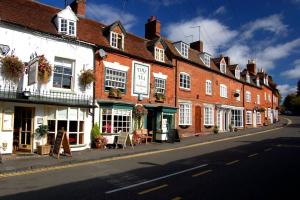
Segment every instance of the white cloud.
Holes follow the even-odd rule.
[[[251,49],[248,46],[240,44],[236,44],[232,46],[225,52],[225,55],[229,55],[231,59],[231,63],[237,63],[242,67],[246,65],[248,60],[250,57],[250,53]]]
[[[245,39],[247,39],[252,38],[254,33],[259,30],[263,30],[271,32],[278,35],[280,34],[284,34],[287,32],[287,28],[288,26],[283,23],[282,20],[282,16],[278,14],[276,14],[250,22],[246,24],[242,27],[243,32],[242,34]]]
[[[227,11],[225,7],[226,6],[221,6],[215,10],[213,15],[222,15],[226,13]]]
[[[295,85],[294,87],[288,84],[284,84],[282,85],[278,85],[277,88],[280,92],[280,93],[282,96],[283,97],[287,96],[288,94],[293,93],[297,91],[297,87]]]
[[[295,79],[300,78],[300,59],[294,61],[294,65],[295,67],[284,72],[282,75],[288,77],[286,78]]]
[[[196,17],[196,18],[186,21],[177,22],[167,25],[166,29],[166,33],[169,39],[176,41],[182,40],[188,42],[186,37],[184,36],[193,35],[194,41],[199,39],[199,32],[198,28],[191,28],[200,25],[201,29],[201,39],[204,43],[204,50],[212,54],[215,54],[219,46],[223,46],[233,39],[233,38],[237,36],[238,32],[234,30],[230,30],[230,28],[224,25],[215,19],[207,19],[200,17]]]
[[[87,16],[91,18],[101,22],[107,25],[108,25],[118,20],[122,21],[121,22],[124,26],[126,30],[130,30],[135,24],[137,20],[137,19],[134,15],[130,13],[124,12],[122,10],[112,7],[109,5],[104,4],[100,4],[88,3],[86,8],[87,14]]]

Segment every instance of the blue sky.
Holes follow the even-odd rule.
[[[126,30],[140,36],[144,36],[144,25],[149,16],[154,15],[161,21],[161,30],[163,35],[174,41],[181,40],[188,42],[194,41],[199,39],[199,32],[197,28],[191,28],[191,27],[200,25],[200,37],[204,42],[204,49],[214,56],[218,56],[222,53],[231,57],[232,63],[237,63],[243,68],[250,58],[255,58],[257,63],[257,68],[264,68],[276,81],[281,92],[284,96],[288,93],[296,90],[296,84],[300,77],[300,0],[200,0],[102,0],[87,0],[87,16],[106,24],[109,24],[117,20],[121,20]],[[64,7],[64,0],[40,0],[41,2],[62,8]]]

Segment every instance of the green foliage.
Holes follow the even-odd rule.
[[[79,76],[80,82],[80,84],[84,86],[85,87],[95,81],[95,77],[94,72],[92,69],[87,69],[89,70],[83,70],[81,73],[80,78]]]
[[[133,110],[132,114],[134,119],[135,119],[135,124],[136,128],[141,129],[143,126],[143,117],[148,114],[146,107],[145,109],[143,105],[136,105],[133,109]]]
[[[100,128],[99,127],[98,123],[95,123],[91,131],[92,139],[94,141],[101,136]]]
[[[291,94],[287,95],[285,99],[283,104],[283,108],[281,109],[285,110],[292,111],[294,115],[295,114],[299,115],[300,113],[300,95],[294,94]]]
[[[48,126],[46,125],[40,125],[35,131],[35,136],[38,138],[42,138],[48,134]]]
[[[300,96],[300,80],[298,80],[297,87],[297,96]]]
[[[12,81],[17,82],[23,75],[25,68],[25,67],[22,61],[19,60],[18,57],[14,56],[7,56],[1,59],[2,67],[1,74],[6,78]]]
[[[219,131],[219,129],[217,125],[215,125],[213,129],[213,131],[216,135]]]

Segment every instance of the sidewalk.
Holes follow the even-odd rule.
[[[3,162],[0,166],[0,173],[6,173],[23,171],[42,168],[72,164],[96,160],[100,160],[108,158],[119,157],[128,155],[132,155],[140,153],[151,152],[161,150],[166,150],[172,148],[177,148],[195,144],[227,138],[242,135],[254,133],[283,126],[287,124],[287,119],[282,119],[278,122],[269,126],[258,128],[253,128],[230,133],[226,133],[210,134],[191,137],[181,139],[181,142],[171,143],[160,143],[142,144],[135,146],[133,150],[130,146],[124,149],[90,149],[78,152],[72,152],[72,157],[61,156],[59,160],[49,156],[40,156],[38,155],[16,158],[13,156],[3,156]]]

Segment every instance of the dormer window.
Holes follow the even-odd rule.
[[[256,84],[259,88],[260,85],[260,83],[259,79],[256,79]]]
[[[189,46],[186,44],[182,42],[181,45],[181,52],[182,56],[188,58],[188,50]]]
[[[76,22],[74,21],[69,20],[61,18],[60,17],[59,24],[59,33],[66,35],[72,36],[76,36]]]
[[[237,67],[235,70],[235,75],[236,79],[240,79],[240,69]]]
[[[111,31],[110,36],[110,43],[111,47],[117,48],[119,49],[123,49],[124,47],[124,38],[123,34],[121,34],[114,32]]]
[[[155,47],[155,60],[162,62],[164,62],[164,49]]]
[[[221,63],[220,65],[220,69],[221,73],[225,74],[226,72],[226,64],[225,63]]]
[[[210,56],[208,54],[204,54],[204,64],[209,67],[210,67]]]
[[[246,76],[246,82],[249,83],[250,83],[250,77],[248,73]]]

